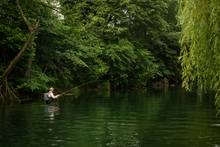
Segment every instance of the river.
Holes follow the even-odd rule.
[[[216,116],[216,111],[213,98],[206,96],[198,96],[195,94],[189,94],[180,89],[174,88],[166,91],[144,90],[112,92],[89,92],[76,96],[72,96],[64,97],[52,105],[45,105],[42,101],[26,104],[20,104],[12,106],[0,106],[0,147],[51,147],[55,146],[62,147],[220,147],[220,116]]]

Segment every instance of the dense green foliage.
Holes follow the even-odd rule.
[[[219,80],[220,72],[220,26],[220,18],[219,20],[220,12],[220,0],[181,0],[180,5],[179,14],[180,12],[180,22],[182,31],[181,44],[182,48],[181,52],[181,56],[183,71],[183,86],[188,89],[197,88],[203,91],[213,90],[217,92],[217,101],[219,104],[220,90],[220,78]]]
[[[39,32],[34,41],[21,58],[7,78],[9,85],[17,92],[22,93],[26,93],[31,91],[35,93],[45,91],[48,86],[52,84],[58,87],[66,88],[72,86],[88,81],[100,79],[107,80],[111,82],[112,87],[127,87],[146,86],[152,81],[166,78],[173,81],[179,77],[179,69],[177,59],[179,53],[177,28],[175,25],[176,21],[175,17],[177,0],[154,0],[138,1],[120,0],[116,1],[106,0],[87,0],[83,1],[73,0],[19,0],[24,14],[31,23],[40,22]],[[27,40],[28,30],[19,13],[17,7],[16,2],[9,0],[0,1],[0,41],[0,73],[3,73],[10,62],[18,53],[23,43]],[[122,76],[121,80],[113,80]]]

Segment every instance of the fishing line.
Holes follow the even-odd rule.
[[[79,88],[86,85],[98,82],[103,82],[107,80],[92,80],[94,81],[89,81],[85,83],[83,83],[68,90],[63,92],[64,93],[58,94],[61,96],[68,94],[68,93],[77,88]],[[127,75],[123,75],[121,76],[111,80],[112,81],[114,81],[122,78],[127,77]]]

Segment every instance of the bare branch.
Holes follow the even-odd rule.
[[[16,0],[17,5],[20,15],[21,13],[22,18],[26,24],[28,28],[29,31],[31,32],[33,29],[31,24],[25,16],[21,7],[20,4],[19,0]]]

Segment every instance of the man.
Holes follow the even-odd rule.
[[[56,95],[56,97],[53,93],[54,89],[52,86],[49,90],[49,92],[44,94],[44,99],[46,103],[46,104],[50,104],[53,100],[57,99],[60,95]]]

